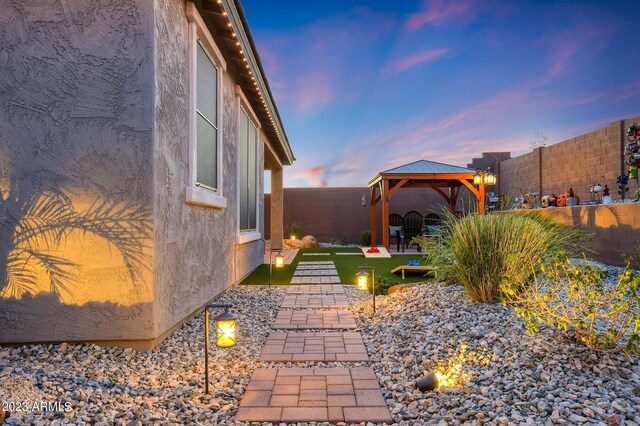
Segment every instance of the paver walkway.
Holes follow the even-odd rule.
[[[340,279],[337,270],[333,261],[300,261],[297,266],[291,281],[292,284],[335,284],[340,283]]]
[[[281,332],[272,332],[268,337],[259,359],[263,361],[279,361],[283,362],[294,361],[307,361],[330,362],[334,361],[345,362],[357,362],[369,360],[367,352],[360,333],[354,332],[285,333]]]
[[[326,284],[321,284],[317,285],[290,285],[287,291],[287,294],[345,294],[344,288],[342,285]]]
[[[344,309],[349,307],[349,302],[345,294],[332,294],[326,295],[324,294],[300,294],[296,295],[285,295],[284,299],[281,305],[281,308],[296,308],[307,309],[311,308],[324,309]]]
[[[257,368],[251,378],[235,417],[237,421],[250,422],[362,422],[393,423],[372,367],[318,367],[314,368]],[[348,309],[349,303],[342,286],[327,284],[341,282],[333,261],[298,262],[291,284],[309,283],[311,285],[294,285],[287,292],[272,328],[292,330],[311,329],[325,330],[316,332],[270,332],[259,359],[270,362],[368,362],[369,358],[361,334],[357,332],[326,330],[347,330],[356,328],[354,314]]]
[[[288,368],[276,369],[258,368],[254,372],[236,415],[236,421],[297,422],[313,421],[320,422],[392,422],[391,418],[374,372],[369,366],[358,368]]]
[[[288,329],[292,330],[309,329],[356,329],[355,317],[352,312],[347,310],[280,310],[271,328],[276,329]]]

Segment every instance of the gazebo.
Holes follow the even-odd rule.
[[[485,198],[485,184],[495,184],[495,175],[480,170],[476,170],[453,165],[424,160],[419,160],[414,162],[378,173],[368,184],[370,188],[371,222],[371,243],[372,247],[377,245],[376,234],[376,207],[379,201],[382,200],[382,240],[384,246],[388,251],[390,247],[389,224],[389,201],[400,188],[431,188],[438,192],[445,200],[450,210],[455,211],[460,187],[465,186],[478,200],[478,214],[484,214]]]

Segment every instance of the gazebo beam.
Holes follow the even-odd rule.
[[[450,203],[450,199],[448,195],[438,187],[431,185],[430,187],[440,194],[445,200],[449,205]]]
[[[399,189],[409,181],[409,179],[403,179],[400,181],[391,188],[389,192],[388,199],[390,200],[397,190]]]

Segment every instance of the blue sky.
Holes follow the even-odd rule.
[[[243,5],[297,161],[285,171],[285,187],[363,185],[379,171],[420,159],[463,165],[484,151],[510,151],[515,154],[526,152],[539,131],[548,137],[547,145],[602,127],[617,119],[640,116],[640,10],[635,2],[470,1],[412,0],[378,1],[313,1],[244,0]]]

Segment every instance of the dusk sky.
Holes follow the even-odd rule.
[[[539,131],[548,137],[547,145],[602,127],[616,120],[640,115],[640,5],[636,2],[553,2],[401,0],[389,1],[311,1],[245,0],[243,5],[290,141],[298,161],[285,170],[285,186],[362,186],[379,171],[420,159],[463,165],[484,151],[510,151],[516,155],[526,152]]]

